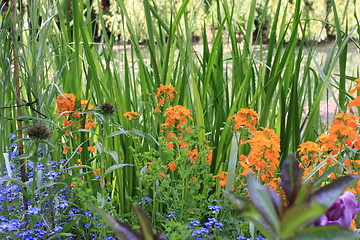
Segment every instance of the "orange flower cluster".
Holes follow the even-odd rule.
[[[198,157],[198,149],[194,149],[190,151],[189,150],[188,155],[190,158],[191,163],[194,163],[195,161]]]
[[[190,114],[190,109],[187,108],[181,105],[178,105],[174,106],[170,106],[166,109],[165,114],[167,117],[164,124],[162,124],[163,129],[166,128],[170,128],[174,127],[181,131],[185,130],[185,132],[189,132],[189,127],[183,128],[183,124],[189,122],[189,120],[193,120],[192,116]]]
[[[360,96],[358,96],[348,104],[348,109],[352,109],[351,108],[360,106]],[[359,93],[360,89],[360,78],[358,78],[354,80],[357,84],[355,88],[352,89],[348,92],[351,94],[355,93],[357,90]]]
[[[168,166],[171,171],[175,171],[177,167],[175,162],[173,161],[169,163]]]
[[[323,149],[322,149],[318,143],[310,141],[307,141],[307,142],[300,144],[298,148],[298,154],[302,163],[300,163],[304,166],[300,166],[304,169],[303,178],[305,178],[316,166],[318,164],[326,159],[327,163],[332,165],[333,159],[331,156],[324,155]],[[322,175],[326,168],[326,165],[319,169],[319,174]]]
[[[165,146],[168,148],[172,149],[174,148],[173,139],[174,139],[178,138],[176,139],[178,140],[180,149],[182,149],[187,150],[188,148],[188,143],[184,141],[185,140],[181,137],[177,137],[176,133],[172,132],[168,132],[167,135],[166,141],[167,140],[169,143]]]
[[[76,97],[74,94],[70,93],[66,93],[64,94],[60,94],[55,101],[57,104],[58,111],[58,115],[65,113],[62,115],[66,116],[70,116],[70,113],[68,112],[71,112],[75,110]]]
[[[221,171],[223,172],[217,175],[214,175],[213,178],[220,178],[219,184],[222,186],[225,186],[227,181],[227,175],[228,173],[224,171]]]
[[[154,111],[155,113],[160,112],[159,107],[162,107],[165,103],[167,97],[170,103],[171,102],[172,102],[177,92],[174,87],[170,85],[166,85],[160,84],[160,86],[161,87],[157,88],[157,92],[156,97],[159,98],[159,102],[157,106]]]
[[[320,177],[328,166],[332,166],[337,163],[335,159],[338,154],[349,147],[354,147],[360,150],[360,136],[357,132],[359,117],[355,116],[351,113],[346,113],[342,112],[335,115],[334,120],[327,134],[323,133],[316,140],[316,142],[307,142],[300,144],[298,150],[298,154],[304,166],[304,176],[307,176],[316,165],[316,164],[321,162],[326,161],[326,163],[323,167],[319,169],[318,174]],[[335,178],[334,173],[329,177]],[[349,160],[346,164],[351,165]]]
[[[342,112],[335,115],[335,119],[331,127],[328,131],[329,134],[321,134],[318,138],[319,145],[323,152],[330,152],[331,155],[336,155],[341,151],[348,147],[354,146],[360,149],[360,142],[359,135],[356,130],[357,129],[359,117],[354,116],[352,113],[346,113]]]
[[[304,166],[307,166],[312,163],[321,161],[321,158],[318,157],[323,154],[321,154],[322,151],[320,147],[317,143],[311,141],[307,141],[307,142],[300,144],[298,148],[298,153],[301,157],[300,159]]]
[[[172,149],[175,147],[174,142],[173,140],[177,140],[180,149],[187,150],[189,149],[188,144],[182,137],[177,137],[176,133],[172,132],[169,132],[168,131],[166,140],[168,143],[166,146],[166,148]],[[188,153],[189,159],[191,163],[194,163],[195,161],[199,156],[198,150],[196,147],[195,149],[188,151]],[[209,146],[206,146],[206,149],[210,150],[208,151],[210,152],[206,153],[207,163],[209,165],[211,165],[212,159],[212,151]]]
[[[139,116],[140,116],[140,114],[136,112],[127,112],[122,115],[127,118],[129,119],[127,120],[131,120]]]
[[[193,120],[191,113],[189,109],[181,105],[177,105],[173,106],[171,105],[165,109],[164,115],[166,116],[165,123],[161,124],[162,129],[161,132],[166,132],[166,148],[174,149],[176,144],[178,145],[178,149],[187,150],[190,162],[194,163],[197,158],[199,157],[199,153],[197,147],[189,151],[189,145],[180,134],[192,132],[190,126],[186,126],[186,124]],[[166,99],[170,102],[174,99],[176,93],[177,93],[174,87],[170,85],[164,85],[160,84],[160,86],[157,90],[156,98],[160,98],[159,103],[154,112],[159,112],[159,107],[164,106]],[[211,166],[212,155],[212,151],[207,145],[207,149],[209,149],[209,153],[206,153],[207,163]]]
[[[76,97],[74,94],[70,93],[66,93],[64,94],[60,94],[55,101],[57,104],[58,111],[58,115],[68,116],[70,118],[68,119],[64,119],[63,125],[66,127],[72,125],[73,128],[77,127],[74,120],[82,118],[80,117],[83,115],[78,112],[80,111],[75,111],[76,109]],[[85,126],[78,126],[81,128],[90,129],[94,127],[96,127],[96,122],[93,121],[91,113],[87,113],[85,116]],[[80,110],[83,111],[87,109],[92,109],[95,107],[91,104],[89,104],[88,100],[81,100],[80,103]]]
[[[261,128],[262,130],[252,132],[253,136],[247,141],[242,142],[247,143],[251,146],[251,150],[247,157],[244,155],[240,155],[240,164],[244,168],[243,175],[245,175],[250,171],[260,174],[262,181],[269,182],[273,178],[279,164],[280,150],[280,139],[274,130],[267,128]]]
[[[255,131],[255,125],[259,124],[258,123],[258,119],[257,121],[258,115],[253,109],[249,109],[241,108],[236,114],[228,118],[228,122],[229,120],[232,124],[234,130],[238,130],[243,127],[251,131]]]

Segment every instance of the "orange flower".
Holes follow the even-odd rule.
[[[267,128],[262,128],[262,130],[256,131],[253,132],[253,136],[247,141],[242,142],[245,143],[249,143],[251,150],[248,156],[241,155],[240,163],[243,167],[246,173],[251,170],[255,172],[260,172],[263,180],[267,182],[272,178],[277,170],[279,164],[280,150],[280,139],[274,130]]]
[[[63,124],[65,127],[70,125],[74,124],[74,121],[66,119],[64,119]]]
[[[71,187],[73,188],[77,186],[76,184],[71,183],[70,186]]]
[[[122,115],[127,118],[129,119],[127,120],[131,120],[135,118],[136,117],[140,116],[140,114],[136,112],[127,112]]]
[[[86,122],[85,125],[85,127],[83,128],[88,129],[95,128],[97,126],[96,122]]]
[[[229,121],[232,123],[233,127],[234,130],[238,130],[243,127],[250,130],[250,131],[254,131],[255,129],[255,125],[258,124],[258,119],[257,121],[258,116],[256,112],[252,109],[249,109],[241,108],[236,114],[228,118],[228,122]]]
[[[176,133],[172,132],[168,132],[167,135],[167,136],[166,140],[170,142],[172,141],[172,137],[176,137]]]
[[[151,164],[153,164],[153,162],[146,162],[146,165],[148,165],[148,168],[151,172],[153,169],[151,168]]]
[[[81,100],[80,102],[81,110],[83,111],[87,109],[93,109],[94,107],[94,105],[88,103],[90,102],[87,100]]]
[[[182,149],[187,150],[188,148],[188,144],[186,142],[182,142],[178,145],[180,145],[180,149]]]
[[[157,92],[156,97],[159,98],[159,102],[157,106],[154,110],[155,113],[160,112],[159,107],[163,106],[165,104],[166,100],[167,97],[169,101],[169,102],[173,101],[174,97],[177,92],[176,92],[174,87],[170,85],[166,85],[160,84],[160,86],[161,87],[157,88]]]
[[[353,146],[353,142],[357,140],[358,136],[357,130],[359,117],[356,116],[351,113],[341,112],[335,115],[335,119],[330,129],[328,129],[328,134],[323,134],[319,136],[317,140],[323,152],[329,152],[333,155],[337,154],[341,151],[347,146]]]
[[[83,148],[81,147],[78,148],[78,153],[81,153],[83,150]]]
[[[225,186],[227,181],[227,172],[223,171],[221,171],[223,172],[217,175],[213,176],[213,178],[220,178],[219,184],[222,186]]]
[[[163,177],[165,180],[167,177],[165,173],[164,173],[159,173],[158,176]]]
[[[74,166],[81,166],[82,164],[82,163],[81,159],[79,159],[77,160],[78,164],[74,164]]]
[[[94,172],[93,170],[93,174],[96,176],[99,176],[100,170],[100,168],[96,169]]]
[[[169,167],[171,171],[175,171],[177,167],[176,166],[175,162],[173,161],[169,163],[168,166]]]
[[[174,148],[174,144],[172,143],[170,143],[166,145],[166,148],[173,149]]]
[[[298,152],[299,156],[303,156],[299,159],[306,165],[307,165],[314,161],[315,162],[319,162],[320,160],[318,157],[321,153],[322,152],[320,146],[316,143],[311,141],[307,141],[307,142],[300,144],[298,148]]]
[[[352,94],[356,92],[356,91],[360,91],[360,78],[358,78],[353,81],[358,83],[357,84],[356,87],[350,90],[349,93]]]
[[[160,84],[160,86],[161,87],[157,88],[157,92],[156,97],[158,98],[164,96],[162,95],[168,96],[170,101],[172,101],[174,98],[174,94],[178,93],[177,92],[173,86],[171,85],[166,85]]]
[[[209,165],[213,164],[212,163],[212,158],[213,154],[211,149],[209,153],[206,153],[207,163]]]
[[[170,106],[166,109],[165,114],[167,117],[165,123],[166,121],[166,127],[174,127],[182,131],[183,131],[183,128],[182,127],[184,123],[188,123],[189,120],[193,120],[192,116],[190,114],[190,109],[180,105],[175,105],[177,106]]]
[[[69,146],[64,146],[64,148],[62,152],[64,154],[66,154],[70,148]]]
[[[63,94],[59,94],[56,100],[55,101],[57,104],[58,111],[58,115],[62,114],[63,112],[70,111],[74,111],[75,109],[76,97],[74,94],[70,93],[65,93]],[[62,115],[67,116],[71,115],[69,114],[71,113],[65,113]]]
[[[190,151],[189,150],[188,155],[190,158],[191,163],[193,163],[198,157],[198,149],[195,149]]]
[[[348,104],[348,109],[350,109],[354,107],[359,107],[360,105],[360,96],[357,97]]]
[[[88,151],[93,152],[93,153],[96,152],[96,148],[91,146],[88,146]]]

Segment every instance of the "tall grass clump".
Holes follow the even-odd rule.
[[[34,236],[50,239],[61,237],[109,239],[114,238],[96,210],[100,207],[133,226],[136,218],[131,209],[131,203],[138,204],[148,212],[155,230],[163,232],[171,239],[195,238],[201,235],[216,239],[223,235],[233,239],[246,235],[256,238],[257,232],[253,225],[233,213],[224,191],[247,195],[244,175],[252,170],[260,182],[280,192],[280,163],[292,152],[296,152],[306,172],[304,182],[313,181],[316,188],[346,173],[357,173],[357,162],[345,162],[358,156],[357,116],[351,115],[359,104],[353,94],[360,88],[350,91],[358,81],[359,67],[356,72],[349,72],[348,49],[359,51],[359,22],[348,15],[351,10],[356,20],[359,10],[349,2],[345,8],[331,0],[325,5],[311,1],[263,1],[250,0],[239,6],[238,1],[214,0],[210,2],[174,1],[167,3],[152,1],[111,1],[15,0],[1,6],[0,27],[0,66],[1,82],[0,147],[1,187],[9,193],[6,198],[10,208],[2,201],[1,215],[7,214],[5,222],[17,221],[16,227],[5,230],[14,237]],[[325,59],[316,58],[319,44],[330,32],[335,36]],[[320,108],[325,101],[333,102],[336,107],[335,121],[325,121]],[[337,130],[340,123],[354,131]],[[194,36],[200,38],[201,44],[194,44]],[[326,134],[331,136],[332,146],[327,141]],[[47,134],[32,133],[34,128]],[[318,12],[326,8],[326,17]],[[246,16],[239,16],[239,7]],[[313,147],[310,155],[307,144]]]

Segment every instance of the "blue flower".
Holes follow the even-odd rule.
[[[88,223],[83,223],[83,227],[85,228],[89,228],[91,225]]]
[[[58,204],[60,205],[57,206],[58,209],[64,209],[70,205],[66,202],[62,202]]]
[[[200,221],[198,220],[194,220],[190,222],[190,229],[192,229],[196,227],[200,226]]]
[[[40,209],[36,207],[31,207],[27,212],[28,215],[32,215],[39,214],[40,213]]]
[[[10,137],[9,135],[10,140],[13,140],[18,136],[12,133],[11,135],[10,133]]]
[[[192,236],[197,237],[198,235],[202,236],[200,235],[208,235],[210,232],[211,231],[207,228],[202,227],[199,229],[195,230],[192,232]]]
[[[146,196],[144,197],[142,197],[140,203],[139,201],[138,205],[142,205],[144,203],[149,203],[151,199],[149,198],[151,197]]]
[[[208,206],[208,210],[213,212],[210,213],[215,214],[217,214],[215,213],[220,212],[221,208],[221,207],[216,205],[214,206]]]

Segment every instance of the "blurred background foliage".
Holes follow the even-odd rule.
[[[302,25],[305,25],[305,21],[310,22],[305,31],[301,28],[298,30],[300,34],[305,34],[307,40],[323,41],[329,39],[333,39],[335,32],[334,28],[335,22],[331,0],[306,0],[301,2],[303,13]],[[99,14],[102,14],[105,21],[105,27],[107,31],[112,33],[118,38],[129,39],[129,32],[123,32],[124,19],[117,0],[104,0],[100,2],[96,1],[90,1],[92,5],[95,16],[94,16],[100,33],[102,26],[100,22]],[[217,1],[210,0],[206,1],[189,1],[186,14],[193,24],[193,32],[194,36],[200,36],[202,27],[210,27],[219,23],[214,22],[218,14],[224,15],[224,12],[218,12]],[[143,3],[139,0],[123,0],[137,35],[140,41],[147,39],[146,22]],[[267,4],[264,3],[268,1],[257,1],[256,5],[255,20],[255,30],[262,30],[267,37],[266,31],[271,28],[270,24],[273,22],[278,0],[272,0]],[[346,0],[337,0],[335,1],[342,29],[350,29],[356,25],[357,17],[360,13],[360,6],[356,0],[352,1]],[[232,20],[236,30],[240,35],[244,31],[251,7],[251,0],[229,0],[229,9],[232,9]],[[171,17],[175,15],[183,1],[177,0],[153,0],[151,2],[160,18],[166,21],[166,25],[170,25]],[[288,0],[281,1],[281,15],[286,12],[286,18],[277,22],[277,24],[288,23],[293,16],[295,7],[294,1]],[[287,41],[291,35],[286,35]],[[89,2],[89,0],[84,0],[84,3]],[[278,25],[277,29],[281,29]],[[289,28],[292,28],[290,23]]]
[[[302,19],[301,25],[305,25],[306,20],[308,24],[306,29],[300,28],[298,29],[300,35],[304,34],[308,41],[314,40],[318,41],[333,40],[335,35],[335,25],[334,12],[332,8],[331,0],[306,0],[301,1]],[[84,11],[91,11],[87,14],[93,19],[94,35],[100,36],[102,31],[106,31],[113,34],[117,39],[130,40],[130,34],[126,27],[126,20],[124,17],[118,0],[83,0],[84,7]],[[222,8],[217,7],[219,1],[207,0],[189,1],[185,14],[192,24],[192,31],[195,38],[201,36],[202,27],[209,28],[218,24],[218,15],[223,16],[225,15]],[[130,20],[136,34],[141,42],[148,39],[144,6],[141,0],[121,0],[125,6]],[[257,1],[255,15],[255,32],[261,29],[262,33],[265,38],[269,36],[268,32],[274,19],[278,0],[272,0],[270,1]],[[351,29],[357,24],[360,7],[356,0],[334,0],[342,29]],[[228,1],[229,9],[232,9],[232,22],[240,37],[245,30],[246,24],[251,8],[251,0],[232,0]],[[175,16],[183,2],[180,0],[154,0],[150,2],[153,11],[169,26],[171,23],[171,19]],[[291,19],[293,16],[295,8],[293,0],[281,0],[281,13],[285,18],[277,21],[277,31],[280,31],[280,24],[288,24],[291,30]],[[63,9],[65,13],[71,16],[71,0],[59,0],[63,6],[69,6]],[[39,4],[45,7],[52,3],[48,0],[39,0]],[[289,40],[291,31],[287,31],[287,35],[284,40]],[[22,0],[23,6],[27,6],[29,0]],[[104,24],[100,21],[104,20]]]

